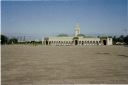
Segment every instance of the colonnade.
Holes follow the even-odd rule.
[[[63,45],[61,46],[65,45],[69,46],[67,45],[101,45],[101,41],[91,41],[87,40],[89,41],[85,40],[87,41],[81,40],[77,41],[79,40],[67,41],[50,41],[46,40],[42,42],[44,43],[42,44],[47,45],[55,45],[59,46]]]

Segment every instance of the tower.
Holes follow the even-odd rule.
[[[75,29],[75,36],[79,36],[77,35],[80,34],[80,25],[78,24],[76,24]]]

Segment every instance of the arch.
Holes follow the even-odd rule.
[[[82,41],[82,45],[84,45],[84,41]]]
[[[92,41],[89,42],[92,43]]]
[[[103,40],[103,45],[106,45],[107,43],[107,41],[105,40]]]
[[[73,40],[74,45],[78,45],[79,43],[78,39],[79,41],[79,37],[74,37]]]
[[[48,45],[48,40],[46,40],[46,45]]]
[[[96,44],[99,45],[98,41],[96,41]]]
[[[49,46],[51,43],[51,41],[49,41]]]
[[[81,44],[81,41],[79,41],[79,44]]]
[[[75,40],[75,45],[78,45],[78,40]]]

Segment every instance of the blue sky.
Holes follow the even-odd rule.
[[[82,34],[115,34],[119,35],[124,33],[124,29],[127,29],[128,26],[127,21],[127,0],[46,0],[34,1],[30,0],[32,1],[2,1],[1,4],[1,25],[2,33],[11,34],[31,34],[35,35],[44,36],[54,35],[62,33],[74,35],[74,27],[76,23],[80,23],[81,31]]]

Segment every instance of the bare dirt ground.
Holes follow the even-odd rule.
[[[2,57],[1,66],[2,67],[1,74],[2,78],[1,83],[2,81],[2,85],[33,85],[54,84],[103,84],[123,84],[128,83],[128,47],[122,46],[71,46],[46,46],[38,45],[40,46],[24,45],[3,45],[5,46],[1,46],[1,54],[2,52],[1,59]]]

